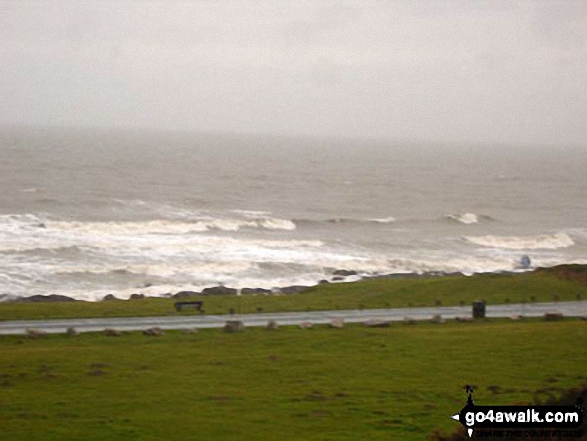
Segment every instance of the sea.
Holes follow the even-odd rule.
[[[467,274],[519,270],[521,256],[528,255],[532,267],[587,262],[587,148],[556,146],[448,145],[440,143],[154,131],[7,127],[0,129],[0,297],[4,300],[33,295],[58,294],[95,302],[110,294],[125,299],[136,293],[157,296],[221,285],[233,288],[275,288],[293,285],[313,285],[324,279],[332,282],[338,269],[357,272],[345,281],[367,276],[405,273],[460,272]]]

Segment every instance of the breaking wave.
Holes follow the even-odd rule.
[[[555,249],[571,247],[575,244],[571,237],[563,232],[558,234],[550,235],[522,236],[494,236],[490,235],[484,236],[467,236],[463,238],[472,243],[486,247],[496,248],[525,250],[526,249]]]
[[[446,219],[464,224],[475,224],[480,222],[480,220],[493,220],[493,218],[489,216],[485,215],[479,215],[474,213],[466,212],[467,213],[452,214],[445,216]]]
[[[319,219],[294,219],[293,222],[296,225],[309,225],[332,224],[389,224],[396,221],[395,217],[391,217],[379,218],[358,219],[348,218],[341,218]]]

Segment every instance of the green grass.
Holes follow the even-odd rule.
[[[475,299],[482,298],[491,304],[553,301],[555,294],[560,301],[587,299],[587,283],[577,280],[562,278],[549,271],[518,274],[482,274],[469,277],[463,276],[452,276],[417,279],[387,279],[367,280],[351,283],[319,285],[299,294],[284,295],[206,296],[198,296],[204,303],[206,314],[226,314],[233,308],[237,313],[289,311],[327,310],[332,309],[359,309],[419,306],[448,305],[470,304]],[[199,314],[195,311],[176,313],[173,305],[176,299],[149,298],[140,300],[99,302],[43,303],[0,302],[0,320],[63,318],[175,315]]]
[[[114,339],[99,334],[83,334],[77,337],[54,335],[33,341],[22,336],[0,336],[0,439],[11,440],[303,440],[424,440],[433,427],[452,432],[458,424],[448,418],[463,406],[467,397],[461,387],[468,382],[477,385],[476,404],[507,404],[530,401],[536,395],[552,393],[587,382],[587,322],[575,320],[558,322],[497,320],[439,325],[421,323],[411,326],[397,324],[385,329],[368,329],[357,325],[338,330],[320,326],[307,331],[289,327],[273,331],[250,328],[239,334],[227,334],[219,330],[202,330],[193,336],[171,331],[161,337],[147,337],[135,332]]]

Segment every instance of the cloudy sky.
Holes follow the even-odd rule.
[[[587,2],[582,1],[420,1],[236,1],[228,0],[158,1],[136,0],[99,1],[0,0],[0,124],[21,124],[142,127],[191,130],[374,137],[452,142],[587,145]]]

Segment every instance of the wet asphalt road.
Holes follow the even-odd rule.
[[[443,318],[452,319],[459,317],[472,317],[472,306],[455,306],[453,307],[436,307],[360,310],[269,313],[223,315],[206,315],[106,318],[54,320],[6,321],[0,322],[0,334],[23,334],[28,329],[42,330],[48,333],[64,333],[68,327],[74,327],[79,332],[90,332],[101,331],[108,328],[124,331],[140,330],[155,327],[166,329],[215,328],[223,327],[227,320],[242,320],[246,326],[265,326],[269,320],[274,320],[280,325],[296,325],[305,321],[317,324],[327,323],[336,318],[340,318],[347,322],[362,322],[373,319],[400,321],[407,317],[417,320],[425,320],[436,314],[440,314]],[[527,317],[539,317],[548,312],[560,312],[566,316],[587,317],[587,301],[572,302],[541,303],[525,304],[488,305],[486,309],[486,317],[509,317],[515,315],[521,315]]]

